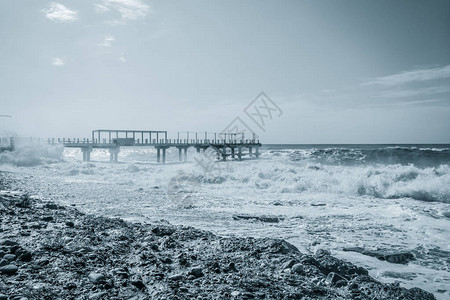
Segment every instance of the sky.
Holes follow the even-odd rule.
[[[12,117],[0,117],[0,135],[14,133],[21,136],[81,138],[89,136],[92,129],[130,129],[180,131],[221,132],[230,128],[255,132],[264,143],[450,143],[450,0],[425,0],[317,0],[243,0],[212,1],[208,0],[175,1],[125,0],[72,0],[42,1],[0,1],[0,114]]]

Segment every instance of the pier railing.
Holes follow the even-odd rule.
[[[83,154],[83,161],[90,161],[90,154],[94,148],[98,148],[109,149],[110,155],[110,160],[114,162],[118,161],[118,155],[122,146],[152,146],[156,148],[157,152],[157,161],[165,164],[166,150],[172,147],[178,148],[179,154],[179,160],[187,161],[187,148],[194,147],[199,152],[211,148],[217,152],[217,156],[225,160],[229,155],[234,159],[236,155],[240,160],[244,155],[259,157],[259,149],[261,145],[255,134],[251,133],[251,139],[244,133],[212,133],[204,132],[200,133],[192,132],[178,132],[175,138],[170,138],[166,131],[115,130],[103,130],[93,130],[90,138],[53,138],[41,139],[11,138],[7,147],[1,147],[2,144],[8,142],[5,138],[0,139],[0,150],[13,150],[16,142],[18,144],[23,142],[32,143],[44,143],[52,145],[62,145],[65,147],[80,148]],[[248,149],[248,154],[241,151],[245,148]]]

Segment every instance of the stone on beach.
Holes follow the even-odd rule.
[[[352,252],[356,252],[360,253],[364,255],[375,257],[380,260],[398,264],[405,264],[415,259],[414,255],[412,253],[408,252],[391,252],[380,250],[367,250],[363,248],[359,247],[350,247],[348,248],[344,248],[343,251]]]
[[[192,275],[197,278],[200,277],[204,276],[203,271],[201,267],[194,267],[189,271],[189,275]]]
[[[277,223],[285,219],[283,218],[285,217],[271,216],[267,216],[263,215],[259,216],[258,215],[240,214],[236,214],[238,215],[233,215],[233,219],[236,220],[255,220],[263,222],[272,223]]]
[[[92,283],[97,284],[98,284],[105,281],[105,276],[103,274],[99,273],[90,273],[88,276],[88,278]]]
[[[0,273],[2,273],[8,275],[13,275],[18,272],[18,267],[15,265],[9,264],[11,265],[7,265],[0,267]]]

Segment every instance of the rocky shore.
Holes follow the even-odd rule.
[[[230,299],[435,299],[433,295],[418,288],[406,289],[394,284],[383,284],[370,277],[365,269],[333,257],[328,251],[320,250],[313,255],[302,254],[292,245],[282,240],[227,237],[223,237],[192,228],[161,223],[152,225],[130,223],[122,220],[83,214],[73,207],[66,207],[31,197],[21,192],[11,192],[6,181],[0,179],[0,250],[0,299]]]

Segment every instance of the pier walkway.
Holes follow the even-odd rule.
[[[243,156],[255,157],[259,157],[261,144],[256,138],[256,134],[251,133],[251,139],[245,139],[245,133],[202,133],[178,132],[176,138],[168,138],[168,131],[116,130],[100,129],[92,131],[91,139],[82,139],[48,138],[47,143],[52,145],[61,144],[65,147],[76,148],[80,148],[83,154],[83,161],[90,161],[90,156],[93,149],[100,148],[109,150],[111,162],[117,162],[121,147],[134,146],[145,146],[155,147],[157,152],[156,162],[165,164],[166,160],[166,150],[172,147],[178,149],[179,157],[179,161],[187,161],[187,149],[193,147],[199,152],[210,148],[216,151],[218,159],[226,160],[228,157],[242,159]]]

